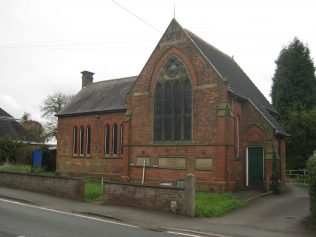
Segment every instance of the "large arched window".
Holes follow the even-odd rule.
[[[91,139],[91,129],[89,125],[86,129],[86,155],[89,156],[90,156]]]
[[[79,154],[82,155],[84,154],[84,129],[81,125],[79,135]]]
[[[190,141],[192,134],[192,86],[183,64],[177,58],[173,57],[166,64],[155,87],[154,102],[154,141],[168,141],[172,142],[181,141]]]
[[[104,150],[104,155],[107,156],[109,155],[110,151],[110,126],[108,125],[106,125],[105,130],[105,135],[104,139],[105,137]]]
[[[73,155],[77,155],[78,154],[78,150],[77,143],[78,145],[77,141],[78,143],[77,139],[78,135],[77,137],[77,127],[74,127],[73,130]]]
[[[112,128],[112,148],[113,156],[117,156],[117,126],[115,123]]]

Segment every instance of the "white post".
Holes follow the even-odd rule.
[[[144,184],[145,174],[146,161],[145,158],[143,162],[143,166],[142,179],[142,184]]]

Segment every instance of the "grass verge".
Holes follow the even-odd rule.
[[[85,199],[88,201],[96,201],[101,200],[102,194],[102,185],[101,180],[85,179],[84,191]]]
[[[244,200],[238,199],[227,193],[223,194],[216,193],[202,192],[196,192],[196,216],[201,217],[203,217],[220,216],[232,211],[233,210],[244,206],[248,204],[248,202]]]
[[[26,174],[30,174],[45,175],[54,176],[55,174],[55,173],[50,171],[46,171],[46,170],[41,168],[37,168],[31,169],[33,168],[29,165],[15,164],[5,163],[2,165],[0,165],[0,171],[8,172],[12,172]]]

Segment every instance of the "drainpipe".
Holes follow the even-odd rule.
[[[142,184],[144,184],[145,176],[145,168],[146,166],[146,162],[145,158],[143,162],[143,166],[142,179]]]

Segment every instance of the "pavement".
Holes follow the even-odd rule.
[[[307,229],[307,219],[309,215],[309,199],[307,187],[288,185],[285,193],[281,195],[263,195],[259,192],[250,190],[242,192],[234,193],[237,197],[251,200],[248,206],[234,211],[221,217],[203,218],[193,218],[166,213],[151,211],[132,207],[113,205],[105,205],[96,203],[84,202],[38,193],[22,190],[0,187],[0,197],[32,205],[58,210],[86,215],[113,220],[130,224],[155,231],[166,230],[176,230],[201,236],[213,236],[222,237],[226,236],[241,237],[250,237],[254,236],[263,237],[273,236],[280,237],[298,236],[305,237],[316,236],[316,232]]]

